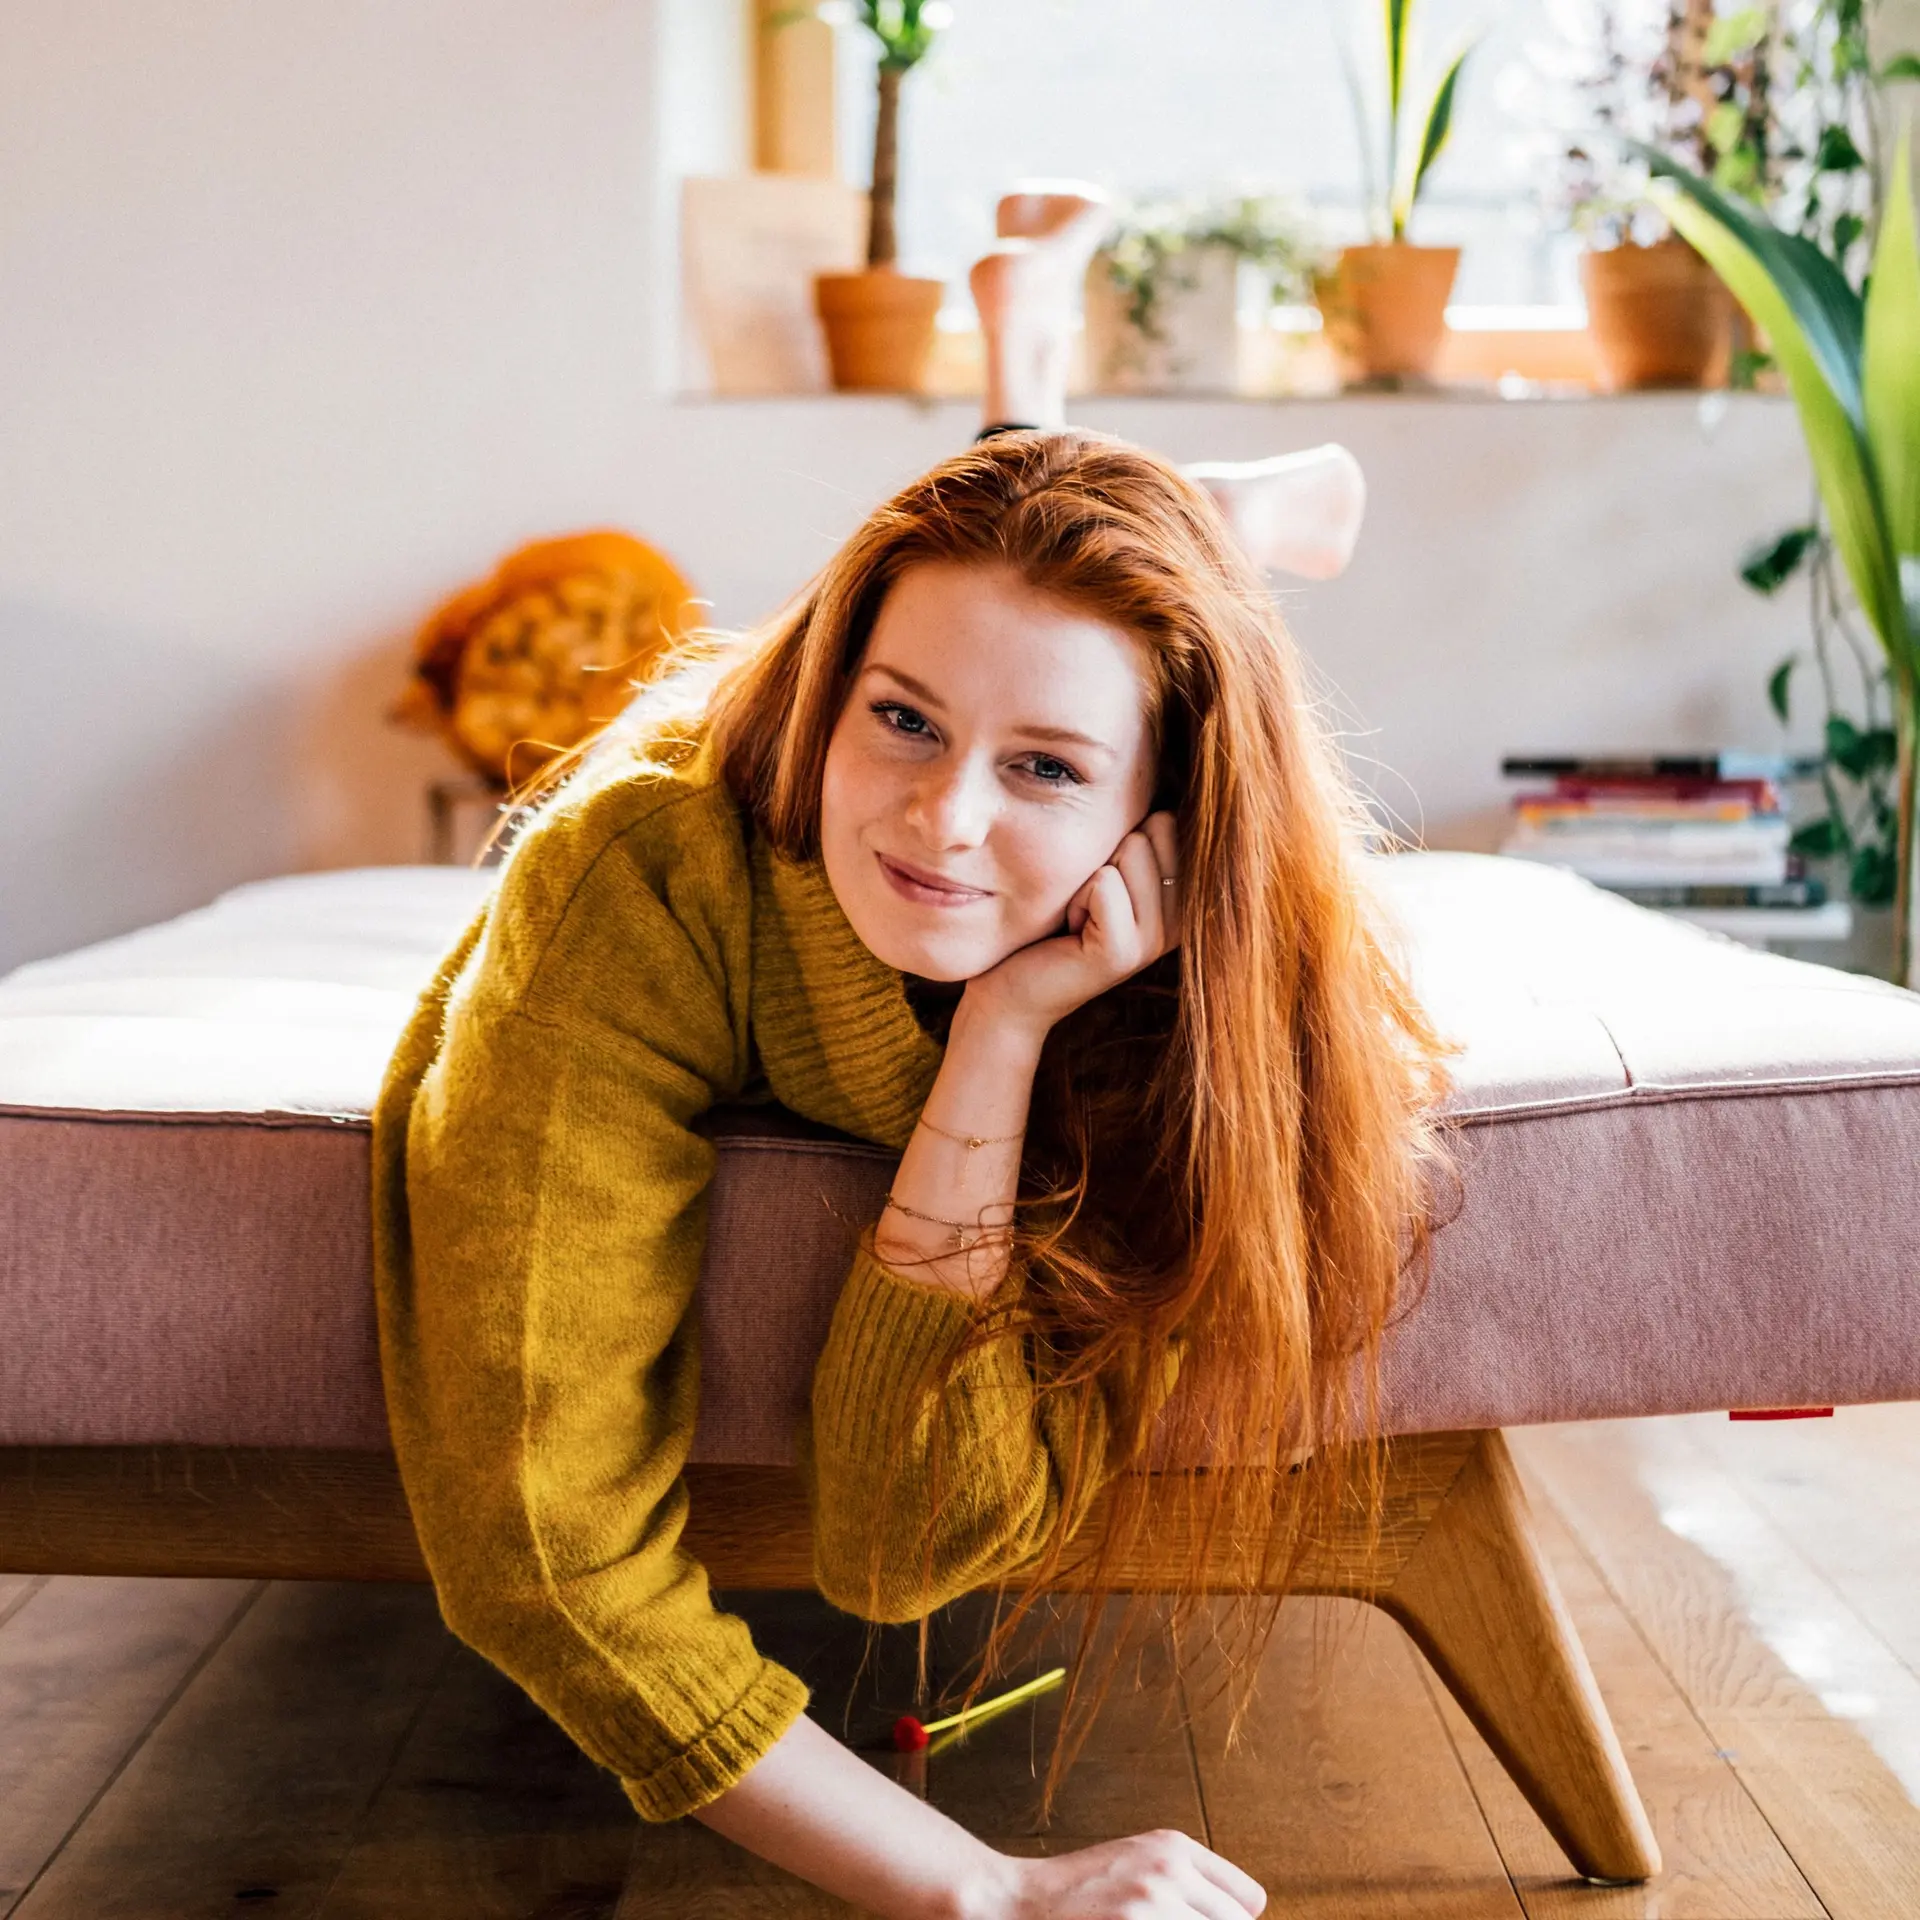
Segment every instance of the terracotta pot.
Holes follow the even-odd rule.
[[[1581,268],[1592,334],[1605,386],[1611,389],[1691,387],[1724,382],[1731,344],[1732,304],[1716,274],[1693,248],[1675,236],[1649,246],[1629,245],[1583,254]]]
[[[1423,247],[1403,242],[1343,248],[1335,272],[1321,278],[1315,290],[1326,331],[1344,378],[1353,381],[1429,381],[1445,335],[1445,312],[1460,258],[1460,249]]]
[[[825,331],[833,385],[841,390],[922,391],[934,341],[935,323],[945,290],[942,280],[906,276],[888,267],[855,273],[817,275],[814,282],[815,305]]]

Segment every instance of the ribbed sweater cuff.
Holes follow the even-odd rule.
[[[620,1782],[628,1799],[644,1821],[663,1822],[682,1817],[737,1784],[806,1709],[809,1691],[798,1677],[770,1660],[762,1662],[759,1672],[725,1716],[705,1731],[696,1742],[644,1777]]]
[[[836,1307],[831,1331],[813,1386],[813,1439],[817,1449],[842,1458],[879,1458],[906,1431],[919,1408],[919,1392],[930,1370],[960,1342],[981,1311],[981,1305],[948,1289],[907,1278],[882,1264],[862,1241]]]

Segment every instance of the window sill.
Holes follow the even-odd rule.
[[[1432,382],[1388,390],[1342,386],[1332,355],[1310,311],[1280,309],[1278,325],[1241,324],[1237,355],[1239,378],[1235,387],[1097,388],[1088,384],[1077,338],[1068,389],[1071,400],[1166,403],[1235,402],[1262,404],[1299,400],[1458,401],[1618,400],[1696,402],[1725,388],[1687,388],[1616,393],[1602,386],[1594,341],[1578,308],[1450,308],[1446,333]],[[982,346],[978,328],[941,326],[924,393],[896,395],[842,392],[827,388],[750,393],[688,388],[676,397],[684,403],[820,399],[902,401],[921,409],[947,402],[978,402],[982,389]]]

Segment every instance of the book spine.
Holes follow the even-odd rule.
[[[1826,904],[1826,887],[1817,879],[1787,880],[1777,885],[1621,885],[1608,889],[1638,905],[1651,908],[1760,908],[1813,910]]]
[[[1730,751],[1704,754],[1507,756],[1500,765],[1506,777],[1549,777],[1607,783],[1627,781],[1670,780],[1721,782],[1745,780],[1782,780],[1815,775],[1822,765],[1818,758]]]

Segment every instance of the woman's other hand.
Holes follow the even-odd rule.
[[[1125,836],[1109,861],[1093,873],[1068,903],[1065,931],[1025,946],[968,982],[962,1000],[997,1020],[1023,1026],[1040,1038],[1065,1015],[1153,962],[1179,943],[1180,895],[1174,817],[1158,810]]]
[[[1151,1920],[1251,1920],[1266,1910],[1266,1892],[1245,1872],[1180,1831],[1155,1831],[1088,1847],[1059,1857],[1019,1860],[1010,1902],[1001,1910],[1007,1920]]]

